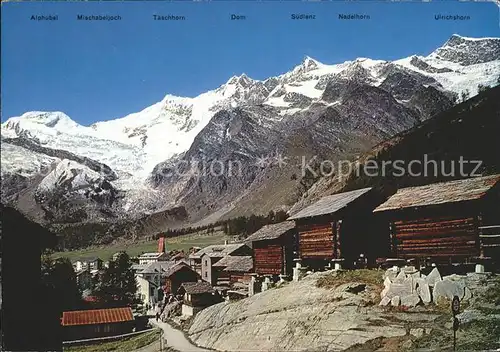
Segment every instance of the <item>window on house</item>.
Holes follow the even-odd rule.
[[[204,274],[206,279],[208,277],[208,273],[206,272]]]
[[[208,262],[209,261],[205,260],[205,266],[208,266]]]

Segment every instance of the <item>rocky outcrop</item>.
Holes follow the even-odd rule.
[[[360,345],[379,338],[404,337],[407,333],[405,327],[395,319],[389,319],[384,316],[384,310],[373,304],[373,296],[377,294],[377,287],[354,282],[341,285],[333,289],[320,288],[316,287],[316,281],[323,276],[332,274],[330,272],[310,274],[298,282],[290,282],[279,288],[273,288],[245,299],[234,302],[224,302],[202,310],[195,318],[188,332],[189,336],[197,345],[218,350],[235,351],[239,350],[252,351],[319,351],[334,351],[343,350],[356,345]]]
[[[421,303],[426,304],[437,302],[442,298],[450,300],[456,295],[461,300],[467,300],[472,297],[472,293],[470,289],[466,287],[465,277],[457,275],[446,276],[442,278],[437,268],[433,268],[428,275],[424,275],[413,267],[407,267],[401,268],[395,267],[388,269],[384,275],[384,289],[381,293],[381,297],[380,306],[387,306],[390,302],[392,306],[396,306],[415,307]]]

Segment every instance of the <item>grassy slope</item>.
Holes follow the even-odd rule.
[[[118,341],[116,341],[99,344],[76,346],[65,348],[64,347],[64,351],[71,352],[93,352],[116,351],[132,351],[145,346],[151,344],[156,341],[159,341],[160,333],[160,329],[156,329],[153,331],[129,338]]]
[[[80,250],[54,253],[54,257],[66,257],[71,260],[75,260],[81,257],[94,256],[98,257],[104,260],[107,260],[116,252],[124,250],[131,256],[135,256],[145,252],[156,252],[158,243],[155,241],[145,241],[132,244],[130,243],[117,243],[109,246],[84,249]],[[192,234],[167,239],[166,244],[167,250],[182,250],[186,251],[191,247],[196,246],[203,247],[208,245],[224,243],[226,236],[221,232],[216,232],[212,235]]]

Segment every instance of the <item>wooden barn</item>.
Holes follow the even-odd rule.
[[[343,267],[352,267],[361,254],[366,258],[369,264],[374,263],[377,258],[387,256],[389,247],[389,239],[387,233],[383,228],[383,223],[373,215],[373,210],[387,198],[373,188],[365,188],[323,197],[319,201],[291,216],[288,220],[294,220],[298,233],[298,242],[299,256],[304,265],[314,268],[321,268],[333,261],[343,262]]]
[[[247,241],[252,243],[254,266],[255,273],[262,275],[288,275],[292,274],[294,251],[297,251],[295,223],[289,221],[285,221],[280,223],[267,225],[262,228],[248,237]]]
[[[216,268],[218,270],[217,277],[217,285],[226,285],[231,286],[237,283],[248,283],[250,280],[250,274],[253,270],[253,260],[252,256],[226,256],[213,265],[214,269]]]
[[[63,312],[61,322],[64,332],[65,340],[68,341],[118,335],[132,332],[135,322],[131,307],[125,307],[123,308],[116,308],[92,310],[70,311]]]
[[[223,258],[230,255],[233,256],[247,256],[252,255],[252,249],[243,243],[238,243],[228,244],[226,243],[222,245],[211,245],[206,247],[191,255],[190,254],[190,259],[194,265],[195,271],[199,267],[201,267],[201,276],[203,280],[208,282],[213,285],[216,285],[218,279],[217,276],[218,270],[212,266]]]
[[[373,212],[384,218],[390,232],[392,255],[400,258],[431,259],[438,262],[465,261],[477,257],[497,256],[500,240],[500,233],[489,233],[489,230],[498,232],[500,221],[500,175],[486,176],[400,189],[384,203],[377,207]]]
[[[195,270],[191,268],[188,264],[182,262],[174,265],[170,268],[162,275],[165,279],[164,292],[166,294],[176,294],[182,283],[189,282],[197,282],[201,277]]]
[[[222,301],[222,299],[212,287],[209,282],[189,282],[187,283],[183,283],[179,289],[177,293],[183,295],[182,315],[188,316],[192,316],[201,310],[211,305],[218,303]]]

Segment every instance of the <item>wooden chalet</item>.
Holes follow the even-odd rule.
[[[212,266],[223,258],[230,255],[233,256],[248,256],[252,255],[252,251],[250,247],[243,243],[236,243],[230,244],[227,243],[219,245],[211,245],[204,248],[189,256],[191,261],[193,268],[201,274],[203,280],[208,282],[214,286],[218,281],[217,274],[218,270]]]
[[[217,285],[226,285],[230,286],[236,283],[248,283],[251,277],[250,274],[253,270],[253,260],[252,256],[226,256],[213,265],[214,268],[218,269],[217,278]]]
[[[217,294],[210,284],[207,282],[201,281],[203,282],[189,282],[181,284],[181,285],[177,293],[183,295],[182,315],[191,316],[195,314],[199,311],[209,306],[222,301],[221,297]]]
[[[130,307],[116,308],[91,310],[71,311],[63,312],[61,322],[64,332],[65,340],[69,341],[74,340],[87,339],[101,337],[118,335],[132,332],[135,324],[134,316]]]
[[[267,225],[263,227],[248,237],[247,241],[251,242],[253,251],[254,265],[253,263],[255,273],[262,275],[290,275],[292,271],[294,253],[297,249],[296,242],[296,233],[295,224],[289,221],[285,221],[280,223]]]
[[[163,276],[165,280],[164,290],[165,294],[176,294],[182,283],[189,282],[197,282],[201,278],[199,274],[195,271],[188,265],[186,263],[180,262],[182,263],[176,264],[166,271]]]
[[[376,258],[385,256],[388,252],[389,244],[388,236],[383,230],[382,223],[373,216],[373,209],[387,198],[373,188],[364,188],[353,191],[326,196],[310,206],[291,216],[288,220],[294,220],[298,233],[298,244],[299,256],[304,265],[314,268],[321,268],[333,261],[342,261],[345,267],[352,267],[362,253],[367,260],[369,264],[375,262]]]
[[[500,243],[500,175],[493,175],[439,183],[400,189],[384,203],[377,207],[374,212],[383,216],[388,224],[390,233],[392,255],[400,258],[431,259],[435,261],[464,261],[477,257],[497,257]]]

